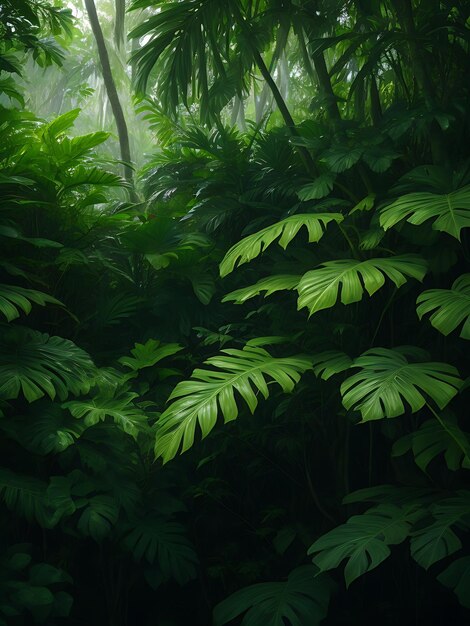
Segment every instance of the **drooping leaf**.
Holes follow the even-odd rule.
[[[46,394],[53,400],[57,394],[62,401],[71,393],[75,395],[86,393],[94,382],[96,370],[89,355],[69,340],[21,328],[14,328],[2,333],[0,340],[0,397],[6,399],[14,399],[22,393],[28,402],[33,402]]]
[[[195,577],[197,572],[196,567],[198,560],[193,547],[187,537],[184,526],[177,522],[158,515],[152,515],[137,521],[131,530],[124,539],[124,543],[132,552],[136,560],[140,561],[144,559],[150,564],[157,563],[164,577],[175,579],[179,584],[183,584]]]
[[[406,283],[408,276],[421,281],[426,273],[426,263],[422,258],[416,255],[403,255],[395,257],[370,259],[363,261],[348,259],[325,262],[318,268],[305,273],[297,287],[299,293],[298,308],[307,307],[311,315],[321,310],[332,307],[336,304],[341,287],[340,301],[344,304],[351,304],[361,300],[365,291],[371,296],[383,286],[387,277],[394,283],[396,287],[400,287]]]
[[[404,219],[414,225],[420,225],[429,219],[434,219],[432,228],[449,234],[459,240],[462,228],[470,227],[470,184],[449,194],[435,194],[426,192],[406,194],[381,210],[380,224],[386,231]]]
[[[315,375],[320,377],[324,380],[328,380],[332,376],[338,373],[340,373],[348,369],[352,366],[353,361],[346,353],[333,350],[331,351],[327,351],[315,354],[312,358],[313,371]]]
[[[236,419],[239,411],[235,395],[236,391],[248,406],[249,410],[253,413],[258,403],[256,389],[265,399],[269,396],[268,379],[277,383],[285,393],[291,392],[303,373],[311,367],[311,360],[301,355],[290,357],[272,357],[263,347],[245,346],[243,350],[233,349],[224,349],[221,355],[210,358],[204,363],[212,369],[194,369],[191,379],[178,384],[170,396],[169,400],[175,400],[162,414],[158,423],[155,453],[166,462],[174,457],[180,448],[183,453],[193,445],[197,423],[203,437],[207,436],[215,425],[220,413],[226,422]]]
[[[447,567],[437,578],[441,583],[455,592],[461,605],[470,609],[470,556],[466,556],[456,560]]]
[[[434,327],[440,332],[446,336],[452,332],[464,322],[459,336],[470,341],[470,274],[463,274],[455,280],[451,289],[434,289],[423,292],[417,299],[417,313],[420,320],[426,313],[431,313],[429,320]]]
[[[134,400],[140,395],[136,393],[122,391],[115,394],[106,392],[103,392],[87,400],[74,400],[66,402],[63,406],[69,410],[73,416],[79,419],[83,419],[86,426],[91,426],[105,420],[109,416],[114,422],[118,426],[125,432],[135,438],[145,428],[147,419],[144,411],[135,405]]]
[[[425,421],[418,430],[403,437],[396,441],[392,450],[392,456],[400,456],[412,449],[416,464],[425,472],[429,463],[443,453],[448,468],[452,471],[457,471],[461,466],[470,469],[470,437],[459,428],[455,417],[441,415],[440,420],[432,419]]]
[[[309,549],[308,554],[316,554],[312,560],[322,572],[338,567],[347,558],[344,574],[347,587],[357,578],[381,564],[391,554],[388,546],[401,543],[408,537],[413,519],[413,508],[407,507],[399,507],[393,504],[381,504],[370,509],[362,515],[353,516],[345,523],[330,531],[318,539]]]
[[[316,178],[313,182],[303,186],[297,193],[298,197],[301,201],[306,201],[323,198],[329,194],[333,187],[335,179],[335,175],[328,173],[322,174]]]
[[[431,507],[431,512],[434,519],[433,523],[411,533],[411,555],[421,566],[427,569],[439,561],[453,554],[462,548],[462,544],[452,527],[463,524],[468,528],[470,524],[470,504],[468,492],[462,492],[459,496],[440,501]]]
[[[39,291],[6,284],[0,284],[0,311],[6,318],[8,322],[12,321],[20,316],[20,310],[29,315],[32,308],[31,302],[43,306],[49,303],[64,306],[61,302],[53,297],[45,293]]]
[[[229,293],[223,298],[222,302],[232,301],[237,304],[241,304],[250,299],[259,295],[264,292],[264,298],[278,291],[285,290],[292,290],[296,288],[302,276],[290,275],[272,275],[265,278],[263,278],[253,285],[241,288]]]
[[[286,582],[271,582],[255,584],[239,590],[218,604],[214,610],[214,625],[223,626],[243,614],[242,626],[303,626],[307,624],[314,626],[318,625],[326,617],[332,586],[331,582],[323,576],[316,576],[317,570],[314,566],[304,565],[290,572]]]
[[[277,239],[280,246],[285,249],[303,227],[307,229],[309,243],[318,242],[322,237],[328,224],[333,221],[339,223],[344,219],[340,213],[313,213],[311,214],[295,214],[244,238],[229,250],[220,264],[220,276],[225,276],[230,273],[237,267],[254,259],[263,252]]]
[[[78,521],[77,528],[86,536],[92,537],[96,542],[100,543],[104,537],[110,533],[112,528],[117,522],[119,513],[118,508],[113,498],[104,494],[98,494],[87,499],[86,505]]]
[[[457,393],[462,383],[456,368],[445,363],[427,362],[410,363],[406,357],[406,352],[381,348],[374,348],[364,353],[354,361],[353,367],[360,367],[361,371],[348,378],[340,387],[345,409],[361,411],[362,421],[366,421],[396,417],[406,412],[405,401],[413,413],[421,409],[429,399],[433,400],[440,409],[444,408]]]

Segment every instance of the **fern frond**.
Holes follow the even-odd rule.
[[[220,264],[220,275],[224,277],[230,273],[237,267],[254,259],[267,249],[279,237],[279,244],[284,250],[294,238],[303,226],[308,230],[308,239],[310,243],[320,241],[329,223],[333,222],[340,223],[344,218],[340,213],[313,213],[311,214],[295,214],[244,238],[229,250]]]
[[[303,372],[311,368],[311,361],[303,355],[291,357],[273,357],[263,348],[246,345],[243,349],[226,349],[218,356],[209,359],[204,363],[213,369],[195,369],[190,380],[179,383],[170,396],[169,400],[175,400],[162,414],[158,423],[155,452],[157,457],[162,457],[165,463],[173,458],[181,447],[181,452],[187,451],[194,443],[196,426],[199,425],[203,437],[207,436],[214,427],[220,413],[226,423],[237,418],[239,411],[235,395],[236,391],[246,403],[252,414],[258,405],[257,391],[266,399],[269,395],[268,380],[277,383],[285,393],[291,392]]]

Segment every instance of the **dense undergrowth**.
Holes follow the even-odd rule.
[[[393,0],[344,2],[212,0],[169,2],[134,0],[131,10],[144,9],[130,35],[136,42],[133,59],[139,111],[150,126],[156,149],[132,183],[119,175],[119,164],[99,152],[109,133],[75,134],[78,107],[46,121],[27,109],[20,78],[28,61],[44,67],[63,63],[68,36],[75,27],[69,11],[34,0],[0,2],[1,171],[0,244],[0,491],[1,499],[0,624],[183,625],[303,626],[353,624],[465,624],[470,609],[470,494],[466,480],[470,465],[466,348],[470,335],[470,277],[469,268],[470,184],[467,2]],[[251,122],[241,114],[254,90],[256,106]],[[298,83],[289,97],[285,67]]]

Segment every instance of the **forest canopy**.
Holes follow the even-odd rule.
[[[0,626],[103,626],[335,626],[360,624],[462,626],[470,619],[470,425],[468,421],[470,306],[469,1],[429,0],[0,0]]]

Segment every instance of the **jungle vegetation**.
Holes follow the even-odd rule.
[[[468,410],[470,317],[469,2],[462,0],[163,0],[0,0],[0,625],[172,626],[463,625],[470,620],[470,428]]]

